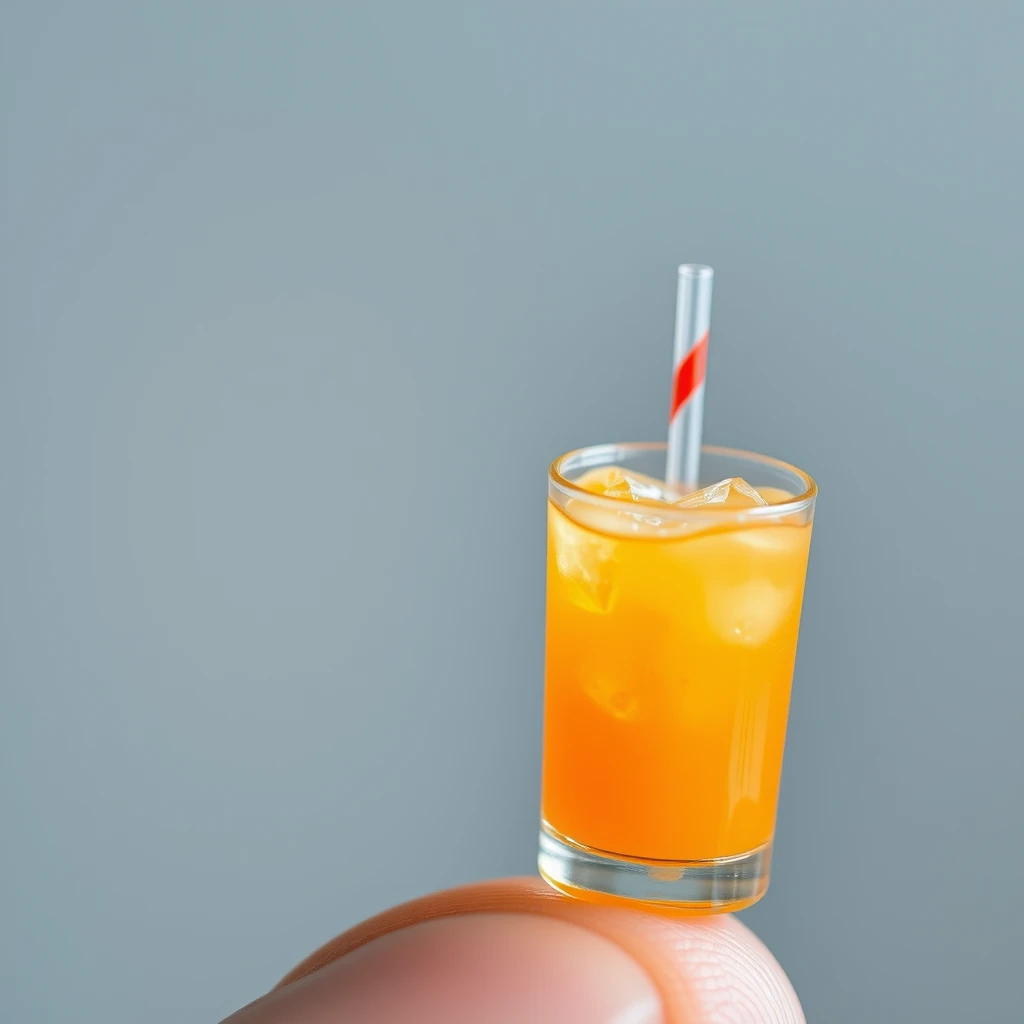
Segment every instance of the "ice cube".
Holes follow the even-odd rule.
[[[765,506],[769,503],[750,485],[740,477],[723,480],[677,500],[674,504],[681,508],[698,508],[706,506],[714,506],[739,509]]]
[[[688,524],[667,519],[659,510],[666,505],[662,502],[622,502],[622,508],[615,508],[593,505],[581,500],[569,500],[566,505],[567,514],[575,521],[588,528],[613,537],[620,537],[625,539],[641,537],[664,537],[688,529]]]
[[[705,593],[705,609],[708,622],[724,642],[747,647],[759,647],[770,639],[790,611],[795,595],[793,588],[781,587],[766,579],[753,579],[742,583],[730,583],[711,581]]]
[[[674,492],[661,481],[646,475],[612,466],[597,468],[585,474],[576,481],[577,486],[596,494],[635,502],[664,504],[674,502],[679,498],[679,494]]]
[[[617,499],[614,505],[594,503],[581,499],[570,499],[565,506],[567,514],[575,521],[589,528],[618,537],[659,536],[668,531],[680,529],[684,524],[665,516],[662,511],[678,499],[679,495],[658,479],[612,466],[593,469],[576,480],[577,486],[602,497]]]
[[[806,560],[806,551],[810,536],[809,525],[777,525],[773,524],[737,530],[732,536],[735,543],[760,555],[778,555],[788,560],[801,557]]]
[[[559,509],[549,506],[549,541],[558,571],[565,583],[565,592],[572,602],[587,611],[598,614],[606,614],[613,607],[617,590],[615,568],[616,544],[613,539],[593,532],[573,522]]]

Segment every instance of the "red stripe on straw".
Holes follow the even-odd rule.
[[[676,415],[704,382],[706,373],[709,332],[705,332],[703,336],[696,342],[675,370],[670,411],[670,422]]]

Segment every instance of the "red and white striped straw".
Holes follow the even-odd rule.
[[[699,473],[707,352],[710,325],[713,273],[712,267],[695,264],[683,264],[678,269],[678,285],[674,348],[674,367],[667,450],[666,482],[678,489],[695,490],[699,485]]]

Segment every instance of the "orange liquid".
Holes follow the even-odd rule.
[[[549,501],[545,721],[542,814],[556,831],[576,843],[629,858],[676,860],[707,859],[746,853],[772,839],[811,527],[809,523],[714,526],[680,537],[626,536],[589,515],[584,525]]]

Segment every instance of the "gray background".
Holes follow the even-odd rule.
[[[0,230],[0,633],[2,786],[0,1020],[213,1021],[257,994],[321,940],[388,904],[447,884],[533,869],[539,780],[545,467],[552,455],[584,443],[664,434],[676,262],[708,261],[718,272],[705,436],[782,455],[813,472],[822,487],[780,810],[776,874],[770,896],[747,916],[788,968],[812,1021],[1011,1019],[1017,1014],[1021,941],[1021,498],[1022,15],[1020,5],[854,4],[482,4],[4,3],[0,32],[3,200]]]

